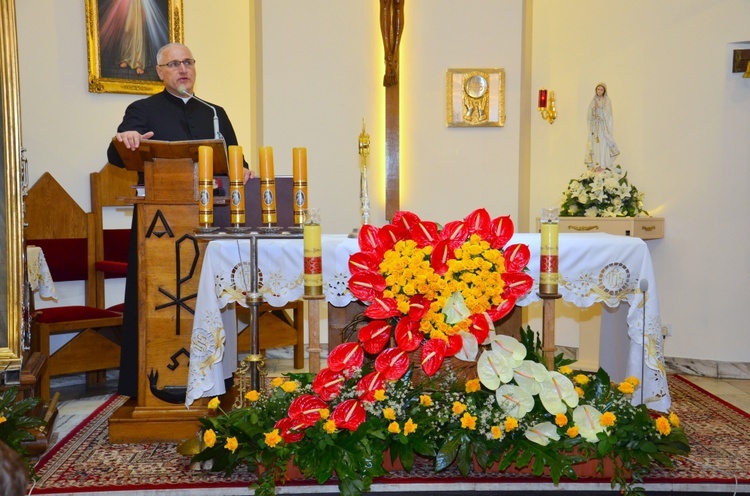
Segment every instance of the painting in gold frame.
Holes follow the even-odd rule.
[[[88,76],[89,92],[100,93],[154,94],[162,90],[163,86],[156,72],[156,53],[161,46],[171,42],[183,42],[183,27],[182,0],[85,0],[88,55]]]
[[[505,126],[505,70],[500,68],[469,69],[459,68],[447,70],[446,81],[446,122],[449,127],[456,127]]]

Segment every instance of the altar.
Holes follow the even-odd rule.
[[[561,234],[559,238],[559,292],[564,300],[583,308],[599,303],[615,308],[627,302],[627,330],[629,345],[627,352],[627,375],[641,378],[643,385],[642,401],[654,410],[668,411],[671,405],[664,362],[660,315],[655,276],[649,251],[643,239],[603,234]],[[231,377],[237,366],[235,304],[246,305],[245,295],[249,289],[250,241],[241,239],[222,239],[210,241],[205,251],[195,309],[186,400],[187,407],[200,398],[225,394],[224,379]],[[259,290],[265,301],[275,306],[303,297],[303,243],[301,239],[269,239],[258,241],[257,263],[259,275]],[[359,250],[357,240],[343,235],[324,235],[322,239],[323,263],[323,289],[327,303],[337,307],[343,307],[355,301],[346,284],[349,278],[348,257]],[[516,233],[508,244],[523,243],[528,245],[531,252],[530,273],[534,279],[534,287],[528,295],[517,302],[517,306],[527,306],[540,299],[537,293],[539,276],[540,235],[535,233]]]

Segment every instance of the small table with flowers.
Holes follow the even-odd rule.
[[[614,308],[625,302],[629,304],[627,311],[627,331],[630,345],[627,354],[627,375],[642,377],[644,400],[652,410],[668,411],[671,404],[663,356],[661,326],[655,277],[648,247],[642,239],[604,234],[561,234],[559,241],[559,291],[563,299],[582,308],[598,303]],[[197,398],[225,394],[224,379],[231,377],[237,365],[236,331],[227,333],[225,329],[236,330],[232,303],[244,304],[245,277],[241,277],[250,259],[248,243],[240,240],[216,240],[210,242],[206,249],[196,302],[186,405],[190,406]],[[261,293],[266,301],[273,305],[280,305],[303,296],[303,241],[298,239],[268,240],[259,243],[257,257],[258,269],[262,275]],[[343,307],[355,300],[348,289],[348,257],[359,250],[358,242],[343,235],[324,235],[322,239],[323,259],[323,283],[326,300],[335,307]],[[509,243],[522,243],[529,246],[532,258],[528,268],[534,280],[534,288],[515,304],[524,307],[540,299],[538,295],[540,235],[532,233],[516,233]],[[643,280],[649,281],[644,303]]]

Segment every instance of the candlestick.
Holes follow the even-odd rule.
[[[304,258],[304,294],[310,296],[315,296],[322,295],[322,248],[320,218],[319,209],[308,209],[303,228]]]
[[[213,225],[213,149],[208,146],[199,146],[199,226],[206,228]]]
[[[235,227],[239,227],[245,224],[244,178],[243,169],[243,155],[241,146],[232,145],[228,147],[229,159],[230,202],[230,222]]]
[[[559,208],[542,208],[541,225],[540,270],[540,277],[539,290],[540,294],[554,295],[558,293],[558,243],[559,221]]]
[[[273,154],[273,149],[270,147],[259,147],[260,162],[261,195],[262,209],[262,223],[269,225],[275,225],[277,221],[276,198],[274,169]]]
[[[307,153],[306,148],[293,148],[293,184],[294,218],[293,222],[296,224],[303,224],[306,210],[308,206],[307,175]]]

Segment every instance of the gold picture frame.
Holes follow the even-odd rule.
[[[476,69],[454,68],[448,70],[446,76],[446,122],[448,127],[500,127],[505,125],[505,71],[501,68],[480,68]]]
[[[183,43],[183,17],[182,0],[151,0],[147,2],[139,0],[131,0],[126,4],[112,0],[86,0],[86,14],[88,61],[88,78],[89,92],[96,93],[154,94],[162,90],[163,86],[155,70],[155,54],[160,47],[171,42]],[[137,37],[132,34],[141,32]]]

